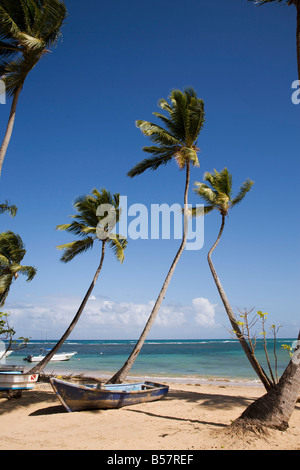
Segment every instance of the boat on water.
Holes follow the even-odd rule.
[[[50,361],[67,361],[71,359],[77,352],[65,352],[63,353],[58,353],[53,356]],[[44,359],[44,358],[46,354],[42,354],[44,350],[42,350],[40,355],[29,355],[23,359],[29,362],[39,362]]]
[[[4,351],[2,352],[1,350],[0,355],[0,360],[7,358],[7,357],[13,353],[13,350],[7,350],[9,351]]]
[[[78,384],[61,380],[56,378],[51,378],[50,382],[59,400],[68,412],[96,409],[106,409],[119,408],[131,405],[158,400],[166,396],[169,390],[168,386],[152,382],[129,383],[123,384]]]
[[[28,374],[21,371],[13,370],[3,370],[5,371],[0,370],[0,390],[16,390],[33,389],[38,379],[39,374]]]

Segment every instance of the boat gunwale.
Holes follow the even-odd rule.
[[[81,384],[77,384],[73,382],[66,381],[52,377],[50,380],[52,386],[55,387],[55,381],[61,384],[65,384],[70,387],[88,391],[96,393],[99,392],[108,392],[121,394],[139,394],[144,391],[145,393],[156,390],[169,389],[169,386],[167,385],[157,383],[148,381],[135,383],[115,384],[111,384],[113,386],[119,385],[122,386],[128,386],[133,385],[131,386],[140,385],[147,385],[149,388],[137,390],[119,390],[110,388],[92,387],[87,385]],[[102,384],[105,386],[106,385],[109,387],[110,384]],[[56,389],[56,394],[59,394]]]

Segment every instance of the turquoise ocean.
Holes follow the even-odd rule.
[[[210,339],[178,340],[147,340],[144,345],[128,377],[156,378],[162,381],[180,381],[188,383],[194,383],[215,380],[250,382],[254,384],[258,382],[257,377],[253,371],[238,341],[233,339]],[[67,340],[58,352],[67,352],[76,351],[76,355],[68,361],[62,362],[50,362],[45,369],[45,373],[64,374],[80,374],[108,378],[121,367],[134,347],[135,340]],[[54,346],[56,340],[31,340],[26,348],[13,352],[6,360],[6,365],[17,365],[29,368],[34,365],[23,360],[29,354],[39,354]],[[278,374],[280,376],[290,360],[289,354],[280,345],[285,344],[292,344],[293,339],[277,339],[276,346],[276,351]],[[266,371],[268,368],[262,343],[258,343],[256,351],[257,356]],[[274,340],[267,340],[268,351],[271,364],[275,367],[274,348]]]

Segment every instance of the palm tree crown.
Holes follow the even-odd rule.
[[[27,276],[27,281],[31,281],[35,276],[37,271],[35,267],[22,265],[20,264],[26,253],[26,250],[23,242],[20,236],[10,231],[8,231],[0,234],[0,306],[3,306],[9,291],[11,285],[14,279],[18,277],[19,273],[23,274]]]
[[[147,169],[156,170],[160,165],[164,165],[175,158],[180,168],[185,168],[187,161],[191,161],[193,165],[199,166],[197,154],[197,141],[199,134],[204,122],[204,104],[202,100],[197,98],[197,93],[190,88],[183,91],[177,90],[172,90],[170,97],[170,104],[166,99],[161,99],[158,104],[160,108],[168,113],[168,117],[160,113],[152,113],[164,123],[165,128],[151,122],[140,120],[136,121],[137,126],[155,145],[142,148],[147,153],[152,154],[152,156],[143,160],[128,172],[128,176],[133,177],[142,173]]]
[[[54,45],[60,36],[60,29],[66,16],[66,8],[64,4],[58,0],[0,0],[0,75],[5,82],[6,90],[9,95],[15,94],[18,88],[22,86],[26,77],[30,71],[44,54],[48,52],[48,48]]]
[[[75,220],[71,223],[56,226],[58,230],[65,230],[80,237],[80,239],[75,241],[58,246],[57,248],[64,251],[61,260],[65,262],[70,262],[75,256],[92,248],[96,240],[102,240],[105,244],[107,241],[121,263],[124,259],[124,250],[127,244],[127,240],[120,235],[110,232],[113,225],[106,214],[108,210],[115,215],[114,222],[117,223],[120,217],[121,211],[119,207],[119,194],[112,195],[104,188],[100,191],[93,189],[90,195],[86,195],[77,199],[74,204],[74,208],[77,213],[71,217]],[[106,238],[98,238],[99,229],[107,233]],[[98,208],[102,206],[107,209],[102,215],[98,215]]]
[[[248,179],[243,183],[236,197],[232,198],[232,176],[228,171],[226,167],[222,171],[218,172],[214,169],[214,173],[205,172],[203,180],[208,182],[208,184],[198,182],[194,182],[196,187],[195,191],[207,204],[204,209],[204,213],[208,213],[214,209],[218,210],[223,216],[226,216],[231,208],[242,201],[246,194],[251,188],[254,182]]]

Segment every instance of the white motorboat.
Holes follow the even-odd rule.
[[[76,354],[78,353],[76,352],[66,352],[62,353],[58,353],[53,356],[50,361],[67,361]],[[23,359],[29,362],[39,362],[44,359],[45,355],[46,354],[42,354],[38,355],[29,355]]]

